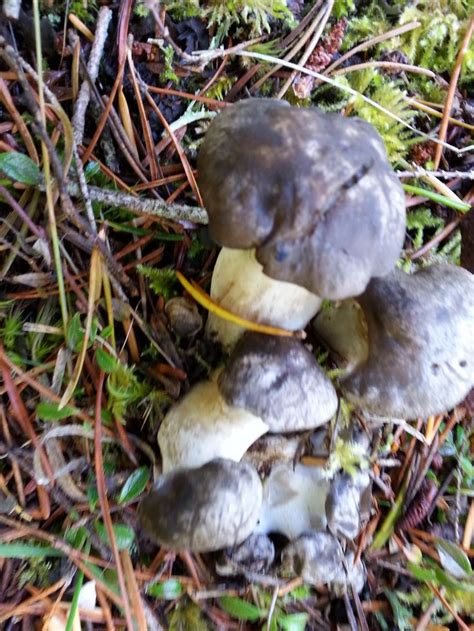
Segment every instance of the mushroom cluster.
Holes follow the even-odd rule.
[[[473,357],[474,280],[471,273],[450,265],[437,265],[409,275],[394,268],[404,240],[405,215],[403,190],[388,163],[382,141],[373,128],[363,121],[293,107],[275,100],[251,99],[232,106],[212,120],[198,157],[199,184],[208,213],[211,236],[222,246],[211,281],[211,298],[242,317],[292,331],[304,328],[320,309],[324,299],[337,301],[317,314],[314,329],[346,372],[340,382],[344,397],[368,415],[408,417],[438,413],[458,404],[474,384]],[[266,570],[275,558],[269,534],[278,533],[290,540],[280,557],[284,568],[315,584],[326,583],[339,595],[350,585],[359,592],[365,583],[365,569],[351,545],[370,513],[371,485],[367,470],[332,475],[322,466],[299,463],[302,441],[309,438],[314,453],[319,436],[329,436],[328,425],[337,412],[338,399],[331,381],[324,375],[311,351],[299,339],[253,334],[211,314],[207,323],[207,334],[217,339],[230,354],[225,365],[204,382],[196,384],[166,415],[157,434],[164,472],[138,509],[142,525],[156,542],[168,548],[206,552],[226,549],[226,560],[219,566],[222,573],[237,572],[243,565]],[[369,454],[370,438],[349,426],[339,437]]]

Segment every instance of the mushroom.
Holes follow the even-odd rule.
[[[331,591],[340,598],[350,586],[354,591],[359,592],[363,589],[366,578],[366,570],[361,560],[354,564],[355,556],[353,552],[349,551],[344,555],[342,548],[336,537],[324,531],[310,531],[289,544],[284,549],[282,553],[282,564],[285,571],[302,577],[305,582],[316,585],[329,584]]]
[[[282,565],[285,571],[290,572],[302,577],[305,582],[317,585],[325,584],[330,582],[338,577],[342,566],[344,556],[342,548],[336,537],[326,532],[315,530],[301,536],[286,546],[282,553]]]
[[[342,473],[338,474],[332,479],[325,503],[326,518],[329,530],[333,533],[353,540],[359,533],[361,524],[370,514],[371,483],[368,471],[358,471],[353,475]]]
[[[263,273],[273,279],[296,284],[319,296],[336,300],[354,296],[363,292],[371,277],[386,275],[396,262],[403,242],[405,229],[405,211],[403,189],[388,163],[382,140],[372,126],[362,120],[324,113],[314,108],[302,109],[272,99],[248,99],[227,108],[212,121],[201,147],[198,159],[199,185],[209,217],[210,234],[215,241],[227,248],[249,250],[255,248],[256,259],[263,267]],[[237,267],[231,276],[234,283],[241,273]]]
[[[365,584],[367,577],[367,572],[365,566],[361,560],[357,560],[353,551],[349,550],[345,555],[343,565],[339,569],[335,578],[331,581],[330,588],[332,593],[337,597],[341,597],[351,588],[354,592],[359,593],[361,592]]]
[[[274,280],[263,273],[263,267],[256,259],[254,249],[245,250],[222,248],[217,259],[212,276],[210,293],[213,300],[235,314],[259,323],[280,327],[292,331],[303,329],[317,312],[322,302],[320,298],[304,288],[291,283]],[[221,343],[225,349],[231,350],[244,331],[244,328],[209,312],[206,328],[207,335]]]
[[[367,323],[369,346],[368,358],[343,378],[341,384],[345,398],[373,415],[404,418],[423,417],[444,412],[462,401],[474,384],[474,276],[466,270],[450,264],[439,264],[418,270],[412,276],[396,269],[388,276],[372,280],[364,294],[358,298]]]
[[[331,381],[324,376],[312,354],[298,340],[257,334],[248,332],[241,338],[223,371],[215,375],[213,381],[198,384],[179,402],[172,407],[165,417],[158,432],[158,441],[162,456],[164,473],[180,466],[197,467],[217,457],[221,457],[239,461],[253,442],[266,432],[294,432],[316,427],[326,422],[335,414],[337,407],[337,396]]]
[[[235,576],[240,574],[257,573],[266,572],[273,562],[275,555],[275,548],[273,543],[269,537],[263,534],[253,534],[239,546],[223,551],[216,563],[216,572],[221,576]]]
[[[157,543],[169,549],[185,549],[197,552],[208,552],[240,544],[254,531],[260,512],[262,499],[262,486],[258,474],[250,465],[223,459],[216,459],[196,469],[179,469],[160,477],[155,487],[139,506],[139,519],[142,526]]]
[[[262,335],[254,333],[246,333],[238,343],[218,381],[220,391],[228,404],[248,410],[263,419],[270,432],[294,432],[315,428],[327,422],[337,412],[337,394],[330,380],[323,374],[314,357],[302,344],[295,339]]]
[[[179,467],[197,467],[218,457],[239,461],[250,446],[262,435],[268,431],[268,427],[260,417],[241,407],[227,404],[220,392],[216,380],[199,383],[194,386],[183,399],[171,407],[163,420],[158,433],[158,442],[162,458],[162,466],[165,473]]]

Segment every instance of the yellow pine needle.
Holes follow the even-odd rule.
[[[62,409],[68,404],[72,397],[79,381],[86,355],[95,309],[95,305],[100,296],[100,292],[102,283],[102,262],[98,248],[94,247],[92,251],[90,268],[88,306],[84,335],[81,349],[74,371],[73,375],[63,395],[59,404],[58,409]]]
[[[72,25],[86,37],[90,42],[94,42],[94,35],[82,21],[75,15],[75,14],[71,13],[67,16]]]
[[[303,340],[306,336],[304,331],[291,331],[284,329],[254,322],[241,317],[231,312],[214,302],[210,296],[195,283],[189,281],[177,270],[176,275],[180,283],[196,302],[213,314],[225,320],[248,330],[264,334],[285,337],[295,337]]]
[[[133,129],[133,125],[127,101],[123,93],[122,87],[119,87],[118,92],[118,101],[120,114],[123,125],[128,138],[135,152],[135,157],[139,158],[138,157],[138,148],[136,143]]]

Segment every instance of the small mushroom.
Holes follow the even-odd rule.
[[[162,458],[163,473],[179,467],[198,467],[218,457],[239,461],[252,443],[269,429],[262,419],[248,410],[238,406],[226,403],[220,392],[216,380],[196,384],[183,399],[171,407],[163,420],[158,433],[158,441]]]
[[[203,320],[201,315],[198,310],[196,303],[184,297],[176,297],[169,299],[165,306],[165,312],[168,317],[170,325],[176,334],[181,337],[190,337],[199,332],[203,325]]]
[[[328,527],[331,532],[349,539],[354,539],[358,534],[362,523],[369,515],[370,508],[371,486],[370,477],[366,471],[357,471],[354,476],[346,473],[337,474],[331,482],[325,505]]]
[[[266,432],[295,432],[316,427],[328,421],[337,411],[337,396],[331,381],[324,376],[312,354],[297,340],[246,332],[236,347],[225,369],[214,376],[213,381],[198,384],[179,402],[173,406],[165,416],[158,433],[158,441],[162,456],[164,473],[180,466],[197,467],[217,457],[221,457],[239,461],[250,446]]]
[[[213,300],[237,315],[255,322],[274,326],[293,331],[303,329],[317,312],[321,304],[322,300],[304,288],[294,284],[273,279],[263,273],[263,267],[256,259],[254,250],[234,250],[227,248],[222,248],[217,259],[212,276],[210,293]],[[219,342],[228,350],[232,349],[236,342],[244,332],[244,328],[209,312],[206,328],[207,336]]]
[[[208,214],[211,235],[216,242],[228,248],[249,250],[255,248],[257,261],[262,264],[264,274],[274,279],[299,285],[315,295],[332,299],[342,299],[363,293],[371,277],[387,275],[398,258],[405,234],[405,210],[403,189],[388,163],[382,140],[371,125],[358,119],[323,113],[317,109],[292,107],[282,101],[267,99],[248,99],[227,108],[212,121],[201,147],[198,159],[199,184]],[[234,278],[241,273],[236,268]]]
[[[282,553],[282,568],[286,571],[302,577],[305,582],[317,585],[327,584],[339,577],[343,562],[343,553],[342,548],[336,537],[326,532],[317,530],[306,533],[286,546]]]
[[[235,576],[248,573],[259,573],[267,571],[273,562],[275,555],[275,548],[273,543],[270,538],[263,534],[253,534],[237,547],[228,549],[223,552],[216,564],[216,572],[221,576]]]
[[[411,275],[396,269],[388,276],[372,280],[364,294],[358,298],[367,322],[369,345],[368,357],[342,380],[341,385],[346,398],[371,414],[403,418],[423,417],[444,412],[461,402],[474,384],[474,276],[466,270],[449,264],[438,264],[419,270]]]
[[[243,408],[262,418],[270,432],[292,432],[315,428],[325,423],[337,412],[337,394],[330,380],[324,376],[313,355],[298,341],[290,338],[274,337],[252,333],[246,333],[236,346],[225,369],[219,377],[219,389],[228,404],[237,407]]]
[[[350,589],[355,591],[356,593],[360,593],[364,587],[367,577],[367,572],[365,566],[361,560],[355,561],[355,556],[353,551],[347,551],[344,558],[344,561],[337,574],[330,584],[330,590],[335,596],[340,598]]]
[[[321,467],[306,466],[298,464],[294,467],[289,464],[276,464],[263,484],[263,503],[258,525],[255,532],[260,533],[281,533],[291,540],[295,539],[309,529],[324,529],[326,524],[325,502],[329,488],[329,484]]]
[[[355,556],[353,552],[349,551],[344,555],[342,548],[336,537],[326,532],[320,531],[312,531],[303,535],[286,546],[282,553],[282,566],[285,571],[302,577],[305,582],[315,585],[329,584],[331,592],[340,598],[351,586],[357,593],[363,590],[366,579],[366,570],[361,560],[354,564]]]
[[[185,549],[197,552],[209,552],[240,544],[253,532],[259,516],[262,502],[262,486],[258,474],[250,465],[217,458],[197,469],[179,469],[161,476],[154,488],[139,506],[139,519],[142,526],[157,543],[169,549]]]

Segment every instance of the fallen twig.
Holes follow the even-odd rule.
[[[94,40],[88,62],[87,69],[92,82],[96,81],[98,74],[100,61],[101,61],[106,40],[108,28],[112,17],[112,11],[106,6],[100,8],[96,27]],[[84,81],[81,86],[77,100],[75,104],[75,110],[72,118],[72,122],[74,130],[74,138],[77,145],[82,143],[85,121],[85,116],[90,98],[90,87],[88,82]]]
[[[98,188],[100,187],[89,186],[88,189],[90,200],[118,208],[122,208],[138,214],[147,214],[178,222],[185,221],[200,224],[208,224],[208,215],[204,208],[179,204],[169,204],[163,201],[155,199],[143,199],[124,193]],[[73,182],[68,185],[68,193],[74,197],[81,197],[82,194],[79,186]]]

